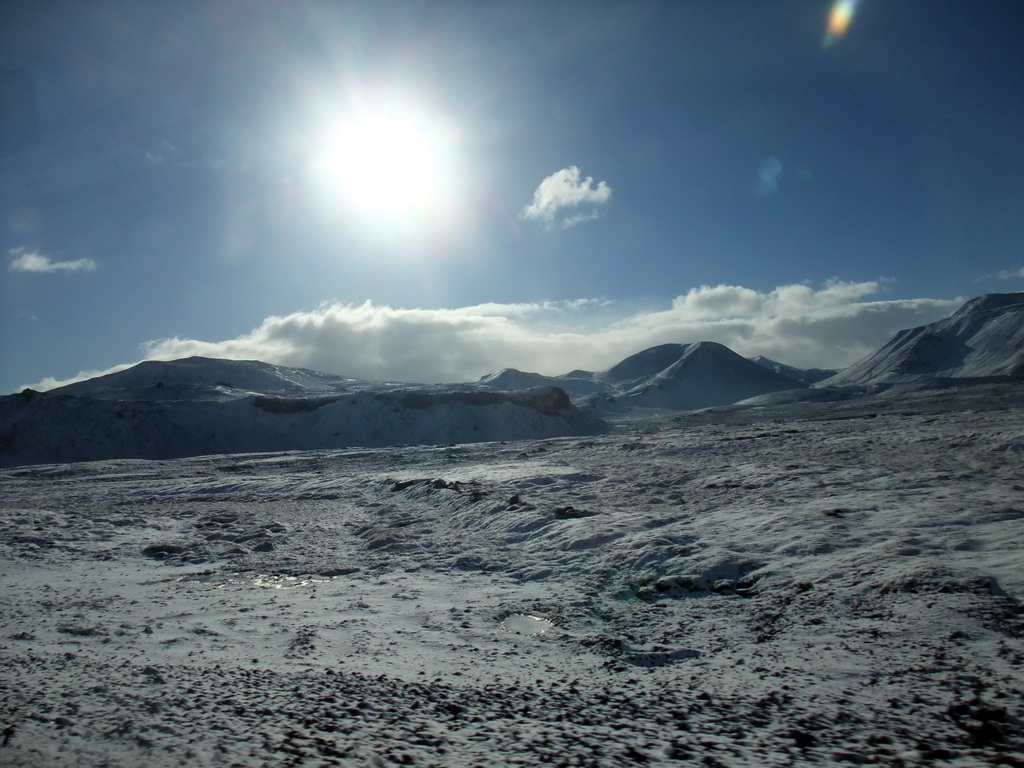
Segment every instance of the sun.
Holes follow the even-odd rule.
[[[411,255],[426,251],[418,246],[454,243],[470,235],[475,191],[479,186],[474,164],[466,158],[465,123],[442,101],[402,89],[349,87],[313,91],[307,105],[290,117],[289,141],[303,161],[300,170],[305,196],[303,205],[331,230],[368,244],[394,246],[390,253]]]
[[[410,110],[393,110],[362,108],[331,126],[320,157],[320,164],[328,183],[349,209],[370,218],[422,217],[444,206],[451,192],[450,162],[451,142],[449,133],[436,121]]]

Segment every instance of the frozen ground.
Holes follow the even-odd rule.
[[[0,764],[14,766],[417,765],[421,766],[678,764],[753,766],[854,763],[892,765],[1024,765],[1024,405],[1020,385],[988,385],[815,404],[784,404],[622,420],[610,435],[497,444],[213,456],[169,461],[112,461],[0,469]]]

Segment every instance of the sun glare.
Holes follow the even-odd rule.
[[[427,118],[412,113],[364,109],[340,121],[332,128],[323,148],[320,164],[335,193],[339,194],[348,208],[366,216],[404,217],[429,215],[432,209],[443,206],[450,192],[449,137]]]

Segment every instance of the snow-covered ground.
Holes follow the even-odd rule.
[[[752,766],[857,763],[891,765],[1024,765],[1024,400],[1019,383],[964,386],[815,403],[789,403],[624,417],[608,435],[451,446],[329,450],[24,466],[0,470],[0,765],[24,766],[417,765],[421,766],[678,764]]]

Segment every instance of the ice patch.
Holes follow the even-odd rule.
[[[196,583],[219,589],[230,586],[255,587],[265,589],[288,590],[328,583],[332,580],[328,577],[299,576],[275,574],[242,574],[227,576],[220,574],[198,574],[175,578],[180,583]]]
[[[251,581],[252,585],[260,588],[283,589],[292,589],[330,582],[329,578],[306,577],[282,575],[269,575],[261,574],[252,577]]]
[[[522,614],[511,614],[501,622],[502,629],[511,632],[522,635],[540,635],[555,627],[554,623],[544,618]]]

